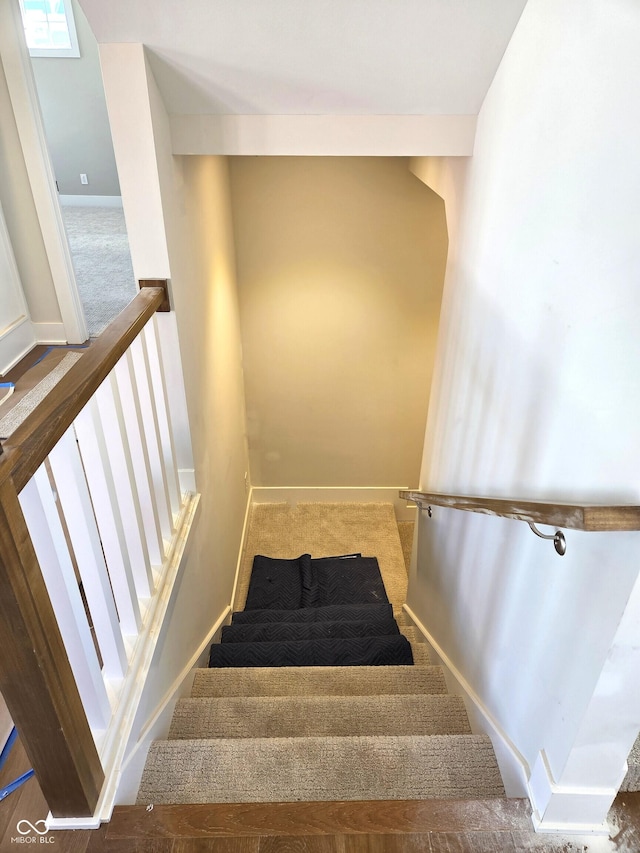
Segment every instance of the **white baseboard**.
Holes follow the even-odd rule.
[[[254,489],[251,487],[248,492],[240,546],[237,560],[236,569],[230,604],[231,611],[235,610],[237,590],[238,586],[240,572],[241,570],[249,524],[250,511],[253,500]]]
[[[110,207],[123,207],[122,196],[92,195],[61,195],[58,196],[60,204],[64,206]]]
[[[563,786],[555,781],[544,750],[541,750],[534,765],[529,782],[529,796],[531,800],[533,812],[532,818],[536,831],[547,833],[608,835],[610,830],[606,821],[593,823],[593,814],[607,815],[618,789],[591,789]]]
[[[606,822],[595,823],[588,818],[589,813],[605,814],[618,791],[612,790],[566,788],[554,782],[544,751],[540,753],[534,767],[532,768],[485,704],[409,606],[405,604],[403,609],[413,624],[423,636],[432,654],[433,661],[443,667],[448,690],[451,694],[463,696],[472,731],[488,735],[491,739],[508,797],[528,798],[532,805],[532,823],[537,833],[606,835],[610,832]]]
[[[155,740],[166,738],[176,703],[182,697],[190,694],[195,670],[199,666],[206,666],[206,661],[202,659],[231,612],[231,608],[227,606],[216,620],[200,644],[197,650],[174,681],[143,726],[136,742],[127,755],[123,763],[120,780],[113,805],[131,805],[135,803],[150,744]]]
[[[38,323],[32,322],[34,333],[38,344],[57,345],[67,345],[67,340],[64,323]]]
[[[348,486],[308,487],[295,486],[283,487],[274,487],[254,486],[252,490],[252,499],[254,503],[275,503],[282,502],[289,503],[294,507],[297,503],[330,502],[353,502],[357,503],[378,502],[393,503],[397,521],[415,521],[415,505],[409,506],[405,500],[399,498],[398,491],[408,488],[404,486],[388,487],[352,487]]]
[[[122,769],[122,774],[115,801],[116,805],[134,804],[149,748],[152,741],[166,736],[177,700],[190,692],[193,673],[196,667],[207,664],[206,659],[202,660],[211,644],[216,641],[216,636],[227,621],[233,609],[247,536],[252,498],[252,489],[248,491],[241,539],[236,566],[236,570],[230,604],[224,609],[205,636],[194,655],[190,659],[142,728],[135,744],[126,756]],[[179,471],[181,484],[183,474],[189,475],[189,471]]]
[[[136,716],[148,674],[174,590],[179,589],[178,579],[186,563],[192,540],[190,532],[195,529],[200,505],[200,495],[192,494],[184,506],[156,592],[152,601],[147,623],[138,638],[125,682],[108,729],[98,745],[100,760],[106,776],[94,814],[87,817],[54,817],[49,813],[46,823],[48,829],[95,829],[103,821],[110,820],[121,775],[127,744],[132,736]]]
[[[493,716],[481,699],[409,606],[405,604],[403,609],[413,624],[423,636],[437,660],[443,667],[448,690],[452,694],[462,696],[468,713],[472,730],[476,733],[487,734],[491,739],[508,797],[529,797],[528,781],[530,774],[529,765],[497,720]]]
[[[33,325],[26,316],[22,316],[0,334],[0,376],[6,374],[32,350],[36,344]]]

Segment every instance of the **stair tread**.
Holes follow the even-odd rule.
[[[426,665],[422,666],[360,667],[258,667],[223,669],[196,669],[191,697],[215,697],[256,695],[271,696],[326,695],[363,695],[421,693],[427,694],[447,692],[442,667]]]
[[[446,797],[469,798],[504,796],[504,790],[490,739],[485,735],[461,735],[309,737],[295,738],[247,738],[207,740],[202,739],[157,741],[152,743],[139,790],[138,803],[279,802],[345,800],[425,799]]]
[[[312,736],[467,734],[471,732],[463,700],[459,696],[414,694],[367,696],[236,697],[182,699],[177,703],[169,734],[169,739],[183,739],[249,737],[289,737]]]

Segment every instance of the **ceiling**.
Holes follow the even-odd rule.
[[[476,116],[527,0],[152,0],[79,0],[99,43],[139,42],[147,46],[153,72],[170,115],[377,116]]]

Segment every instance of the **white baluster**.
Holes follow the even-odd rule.
[[[140,610],[118,502],[118,497],[111,470],[107,443],[96,402],[92,398],[78,416],[74,424],[88,484],[122,630],[125,635],[137,635],[141,626]]]
[[[109,458],[120,509],[132,570],[137,592],[140,598],[148,598],[153,594],[154,582],[144,531],[142,516],[125,427],[122,415],[122,408],[115,376],[112,373],[97,390],[95,397],[104,431],[108,439]]]
[[[149,460],[143,429],[139,403],[135,388],[133,366],[129,350],[117,364],[114,370],[122,405],[122,416],[124,420],[141,510],[148,551],[152,565],[161,566],[164,561],[164,548],[152,482]]]
[[[111,709],[100,666],[70,555],[46,470],[42,465],[20,494],[19,499],[43,576],[59,626],[63,641],[91,729],[100,731],[106,728],[111,717]]]
[[[175,530],[161,445],[154,391],[151,378],[145,336],[141,333],[131,345],[131,353],[146,445],[148,454],[155,499],[162,535],[166,540],[170,540]]]
[[[144,331],[149,357],[149,362],[160,433],[162,450],[173,515],[178,515],[182,505],[181,489],[179,484],[178,469],[172,424],[169,414],[169,401],[166,383],[166,372],[164,366],[162,350],[159,345],[158,334],[158,316],[157,313],[145,327]]]
[[[103,672],[107,678],[122,678],[127,671],[127,658],[124,643],[88,489],[73,428],[70,428],[50,453],[49,459],[62,509],[79,570],[103,661]]]

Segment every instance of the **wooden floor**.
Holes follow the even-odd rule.
[[[70,853],[273,853],[277,851],[296,853],[504,853],[586,853],[640,853],[640,794],[622,794],[617,798],[609,818],[617,833],[613,841],[602,837],[538,835],[531,830],[528,805],[523,801],[496,800],[480,804],[462,801],[296,804],[266,804],[262,806],[230,806],[226,805],[134,807],[117,807],[111,822],[94,831],[50,832],[33,842],[16,842],[11,839],[36,837],[24,823],[20,827],[29,834],[20,837],[16,827],[23,819],[35,825],[48,811],[35,778],[30,780],[0,803],[0,852],[23,850],[26,843],[41,849],[46,840],[48,850]],[[1,787],[30,767],[19,741],[14,747],[0,775]]]

